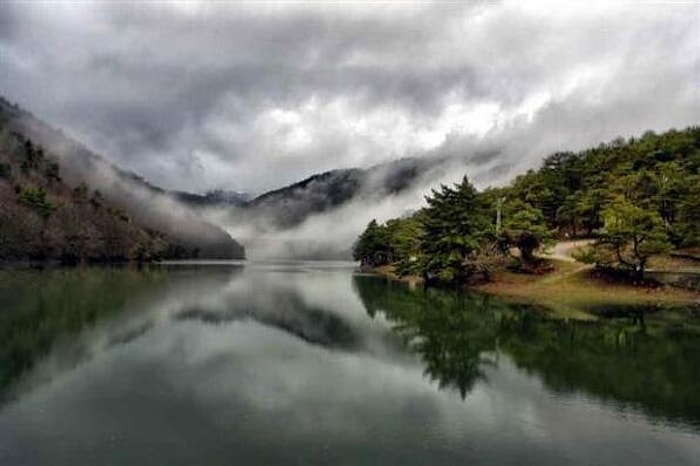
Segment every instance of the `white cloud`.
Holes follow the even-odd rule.
[[[700,7],[697,3],[505,2],[463,5],[438,3],[393,4],[230,3],[72,4],[10,3],[0,11],[0,47],[4,60],[0,83],[7,96],[68,130],[117,163],[167,187],[195,190],[219,187],[260,192],[330,168],[373,165],[407,155],[439,155],[445,151],[467,153],[482,145],[503,147],[500,163],[517,169],[535,164],[550,151],[593,145],[612,136],[696,124],[700,116],[698,91]],[[517,146],[517,156],[506,149]]]

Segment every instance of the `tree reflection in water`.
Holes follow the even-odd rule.
[[[90,349],[83,346],[77,337],[80,333],[104,324],[111,319],[117,319],[125,313],[135,314],[188,287],[196,288],[203,295],[228,283],[232,275],[240,272],[239,268],[207,266],[205,274],[198,266],[182,266],[175,268],[155,265],[149,268],[121,267],[90,267],[37,269],[28,267],[0,269],[0,383],[0,405],[15,397],[14,386],[60,343],[70,342],[70,359],[76,364],[89,357]],[[114,345],[125,343],[143,333],[151,323],[145,321],[132,328],[128,326],[114,333],[105,344]]]
[[[541,379],[550,390],[566,394],[585,392],[622,409],[637,408],[652,416],[700,425],[700,398],[696,395],[700,382],[700,345],[699,318],[690,310],[660,311],[656,309],[607,307],[599,312],[600,318],[591,322],[557,318],[549,309],[532,305],[515,305],[485,296],[422,288],[412,289],[403,284],[368,275],[355,275],[354,286],[369,315],[384,314],[395,330],[424,361],[426,375],[440,387],[457,389],[464,399],[484,374],[485,368],[498,364],[498,358],[504,355],[512,359],[517,367]]]

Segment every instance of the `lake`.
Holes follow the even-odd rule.
[[[355,271],[354,264],[338,262],[156,264],[146,268],[0,269],[0,465],[141,464],[380,464],[695,465],[700,464],[700,318],[696,309],[600,308],[597,320],[577,321],[558,318],[556,312],[533,305],[507,303],[490,297],[411,287]]]

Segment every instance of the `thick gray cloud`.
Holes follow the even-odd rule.
[[[700,119],[700,5],[696,3],[642,4],[599,2],[513,2],[490,3],[351,4],[189,3],[72,2],[56,4],[6,1],[0,8],[0,92],[71,133],[118,164],[167,187],[192,190],[215,188],[262,191],[329,168],[372,165],[405,156],[497,154],[497,160],[473,160],[475,166],[488,165],[476,178],[483,184],[502,182],[520,170],[534,166],[551,151],[585,147],[618,136],[697,124]]]

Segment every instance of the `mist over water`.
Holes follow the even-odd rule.
[[[388,2],[112,1],[104,2],[6,0],[0,6],[0,247],[4,260],[41,260],[31,264],[0,264],[0,466],[289,464],[312,465],[700,465],[700,315],[698,303],[683,306],[609,305],[607,295],[632,301],[691,302],[690,293],[654,287],[649,278],[689,285],[685,262],[698,244],[698,123],[700,119],[700,2],[392,1]],[[563,309],[468,292],[406,285],[360,271],[350,260],[355,241],[371,220],[406,218],[425,206],[427,195],[435,207],[424,217],[368,232],[363,264],[390,259],[425,276],[428,283],[504,269],[543,273],[555,258],[596,263],[596,281],[583,280],[585,271],[571,262],[540,281],[505,279],[517,292],[532,285],[532,297],[554,288],[582,290],[573,308],[563,308],[567,299],[546,300]],[[567,242],[545,260],[531,255],[554,234]],[[618,267],[620,286],[597,279],[598,269]],[[496,248],[519,247],[518,260],[496,257]],[[468,177],[458,193],[431,193]],[[475,199],[470,190],[513,186]],[[393,254],[375,250],[389,232]],[[490,218],[499,241],[487,246]],[[74,268],[53,267],[51,259],[77,264]],[[105,266],[124,259],[139,266]]]
[[[648,332],[639,332],[624,315],[596,324],[552,320],[543,309],[435,290],[413,290],[376,277],[354,273],[354,265],[346,262],[273,262],[157,266],[146,269],[96,269],[0,271],[0,332],[4,339],[0,416],[0,464],[144,464],[240,463],[367,464],[593,464],[693,464],[699,455],[700,409],[695,397],[699,377],[692,364],[700,349],[700,337],[694,333],[667,333],[664,314],[647,316]]]
[[[303,220],[297,224],[281,225],[275,220],[295,208],[303,209],[313,202],[312,189],[307,189],[296,199],[294,193],[289,194],[289,199],[280,201],[268,209],[251,206],[238,208],[231,206],[204,209],[203,214],[208,220],[226,230],[231,236],[245,245],[247,257],[254,259],[335,259],[350,260],[352,247],[356,239],[372,219],[382,222],[398,216],[409,215],[425,206],[425,197],[442,184],[450,185],[459,181],[466,175],[481,187],[486,187],[487,172],[470,163],[467,157],[448,157],[432,161],[407,159],[405,163],[418,165],[418,172],[414,179],[407,181],[404,188],[395,192],[387,192],[388,179],[392,179],[391,170],[397,171],[395,165],[380,166],[369,171],[358,190],[350,200],[322,211],[299,215]]]

